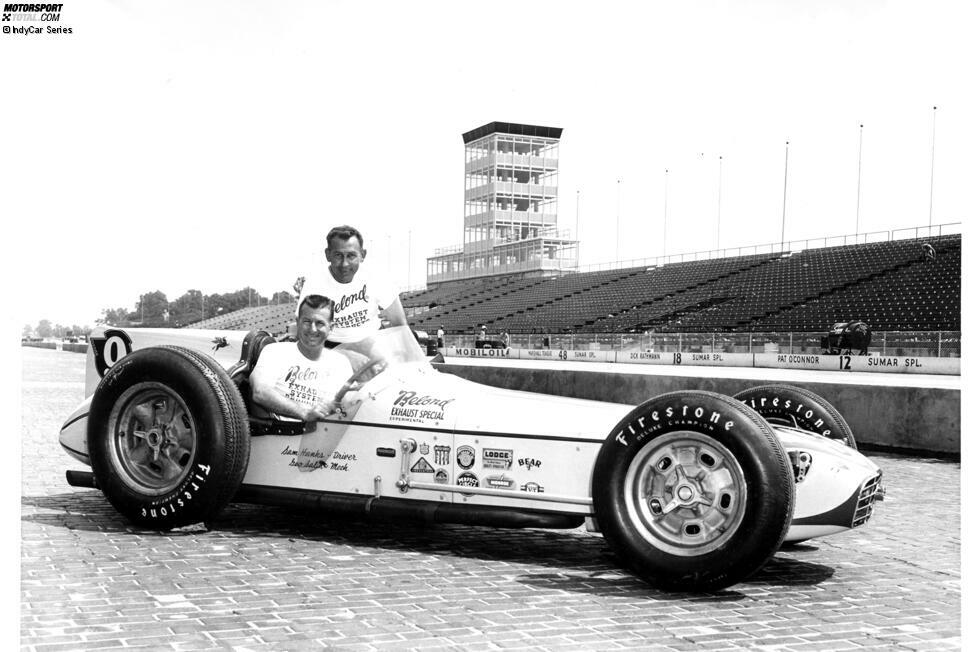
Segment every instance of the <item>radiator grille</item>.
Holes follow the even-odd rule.
[[[882,470],[876,476],[866,481],[861,489],[853,516],[852,527],[857,527],[867,522],[872,515],[874,503],[883,500],[884,490],[882,482]]]

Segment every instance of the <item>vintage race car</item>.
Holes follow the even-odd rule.
[[[624,564],[656,587],[672,590],[717,589],[743,580],[766,562],[782,544],[844,531],[865,524],[883,493],[880,469],[857,451],[849,426],[827,401],[804,389],[775,385],[752,388],[735,397],[700,391],[681,391],[655,396],[637,407],[488,387],[442,372],[425,356],[407,327],[383,329],[367,340],[334,348],[350,359],[354,372],[337,395],[342,411],[325,421],[308,424],[260,416],[250,402],[249,374],[263,346],[273,339],[265,333],[152,329],[95,331],[87,367],[87,399],[65,422],[59,439],[66,451],[93,471],[68,471],[69,484],[99,488],[120,512],[139,526],[162,530],[210,521],[230,500],[353,513],[372,518],[514,527],[575,528],[585,524],[602,534]]]

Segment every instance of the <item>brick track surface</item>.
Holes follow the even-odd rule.
[[[506,530],[475,527],[369,523],[274,508],[232,504],[208,531],[164,534],[135,528],[118,516],[98,491],[71,488],[63,481],[65,468],[85,468],[62,453],[55,440],[62,421],[83,398],[84,355],[23,348],[23,442],[21,644],[24,650],[143,648],[167,650],[428,649],[764,649],[768,650],[959,649],[961,622],[959,464],[931,459],[873,455],[887,477],[887,498],[867,527],[783,549],[756,576],[728,590],[709,594],[667,594],[654,590],[621,569],[600,536],[583,531]],[[925,510],[920,489],[927,486]]]

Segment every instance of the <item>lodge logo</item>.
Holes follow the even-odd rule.
[[[483,451],[483,467],[508,470],[512,468],[513,458],[513,449],[505,449],[485,448]]]

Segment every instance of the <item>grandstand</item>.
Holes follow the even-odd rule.
[[[432,331],[443,325],[448,333],[472,333],[479,324],[485,324],[491,332],[530,333],[740,332],[769,331],[824,332],[833,322],[854,319],[866,321],[875,331],[960,331],[961,275],[961,235],[950,235],[701,260],[545,277],[506,275],[444,282],[420,291],[402,293],[402,302],[413,328]],[[247,308],[192,324],[192,328],[233,329],[261,328],[277,334],[285,333],[294,320],[294,304]],[[933,247],[933,258],[924,252],[925,243]]]

